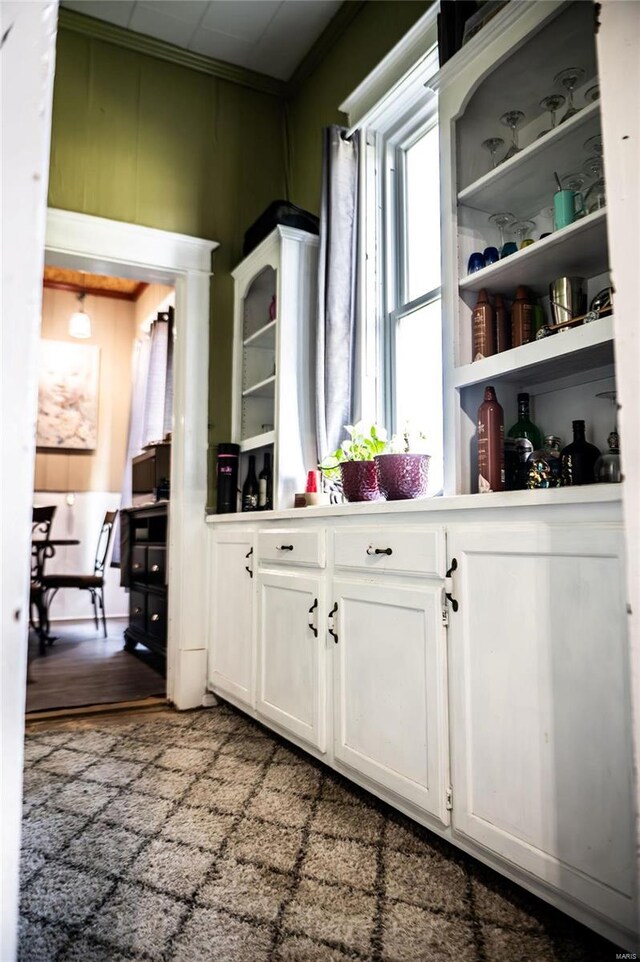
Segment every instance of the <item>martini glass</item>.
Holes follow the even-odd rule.
[[[579,67],[569,67],[559,72],[554,78],[554,83],[559,83],[566,89],[568,96],[568,107],[561,119],[561,123],[565,121],[578,112],[579,108],[575,107],[573,96],[576,87],[585,78],[585,72],[583,68]]]
[[[584,164],[582,169],[586,175],[595,177],[594,181],[586,192],[584,199],[584,205],[587,213],[591,213],[606,207],[605,181],[603,174],[603,169],[602,158],[598,156],[591,156]]]
[[[492,169],[495,169],[497,165],[496,154],[499,149],[504,145],[504,140],[499,137],[493,137],[487,139],[482,142],[482,147],[488,150],[491,156]]]
[[[529,236],[530,232],[535,226],[534,222],[529,220],[516,220],[510,225],[510,229],[516,236],[519,250],[532,244],[534,240]]]
[[[500,122],[511,130],[511,144],[503,160],[508,160],[517,154],[521,149],[518,144],[518,139],[517,132],[520,125],[525,118],[525,114],[519,110],[512,110],[507,112],[500,117]]]
[[[540,100],[540,106],[549,112],[551,125],[550,128],[544,130],[537,136],[539,138],[547,134],[556,127],[556,114],[558,109],[563,106],[566,101],[565,95],[560,94],[552,94]]]
[[[602,135],[598,134],[589,138],[584,142],[583,146],[587,153],[592,153],[601,157],[603,153]]]
[[[587,103],[592,103],[598,100],[600,96],[599,84],[596,84],[591,87],[587,89],[584,96]]]
[[[500,212],[490,216],[489,219],[490,223],[494,224],[498,228],[500,236],[500,252],[505,245],[504,232],[505,227],[513,223],[515,218],[513,214],[509,212]]]

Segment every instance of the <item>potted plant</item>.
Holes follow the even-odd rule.
[[[384,451],[387,443],[385,430],[374,424],[367,426],[361,421],[354,425],[346,425],[345,429],[351,437],[342,442],[338,449],[323,459],[318,466],[327,480],[340,489],[348,502],[379,500],[383,498],[378,485],[378,473],[374,458]]]
[[[387,500],[395,500],[412,499],[426,496],[428,484],[428,475],[430,456],[426,451],[427,443],[426,437],[422,432],[414,430],[407,423],[403,431],[392,438],[386,453],[381,452],[375,456],[380,490]]]

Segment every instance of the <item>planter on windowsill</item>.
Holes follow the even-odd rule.
[[[427,492],[430,455],[415,453],[391,453],[374,456],[378,474],[378,483],[382,496],[389,500],[401,500],[425,497]]]

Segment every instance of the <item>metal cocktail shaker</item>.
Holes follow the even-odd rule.
[[[571,277],[560,277],[549,284],[550,306],[554,324],[561,324],[585,313],[586,305],[585,278],[573,276]]]

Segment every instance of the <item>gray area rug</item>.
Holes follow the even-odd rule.
[[[20,962],[415,962],[592,962],[615,959],[615,948],[305,756],[236,711],[224,706],[208,710],[67,723],[27,734]]]

